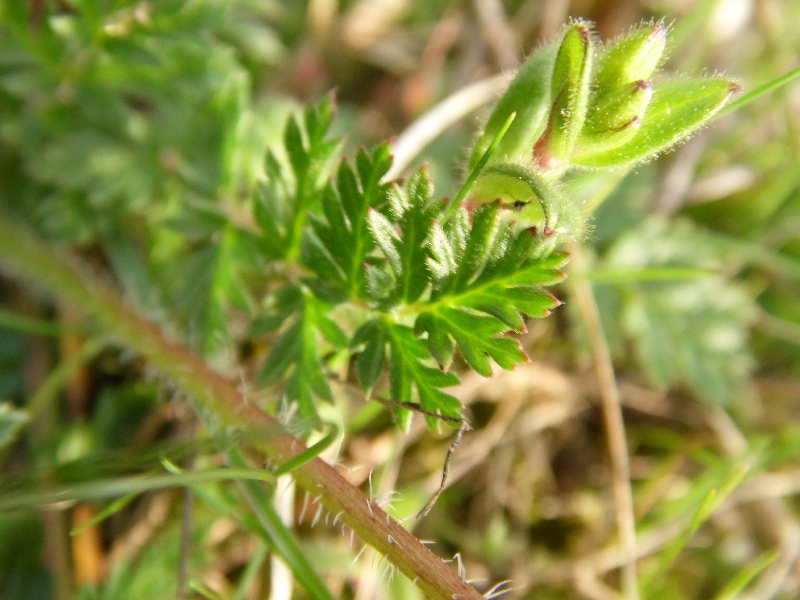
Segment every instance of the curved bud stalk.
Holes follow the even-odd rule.
[[[543,232],[545,236],[579,238],[584,234],[584,219],[578,207],[564,196],[555,184],[536,171],[517,164],[497,163],[488,165],[485,171],[488,177],[514,181],[520,191],[524,189],[527,193],[524,197],[531,200],[516,200],[514,204],[514,219],[522,228],[529,228],[543,221],[544,227]]]

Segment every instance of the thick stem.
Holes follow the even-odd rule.
[[[178,341],[171,339],[155,324],[128,306],[116,291],[52,250],[29,230],[0,212],[0,264],[10,271],[77,307],[98,323],[104,332],[122,345],[139,353],[194,401],[199,414],[209,426],[228,428],[260,426],[277,430],[278,423],[224,377],[210,368],[206,362]],[[320,496],[320,501],[334,514],[342,514],[341,520],[365,541],[387,556],[388,560],[417,584],[426,597],[439,600],[468,599],[480,600],[482,596],[430,550],[325,462],[317,457],[292,472],[297,483],[314,497]],[[303,451],[306,445],[286,432],[278,435],[267,436],[258,447],[275,462],[280,463]]]

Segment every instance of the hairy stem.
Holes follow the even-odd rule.
[[[192,399],[200,416],[210,428],[228,428],[262,426],[270,429],[279,427],[275,419],[261,410],[255,402],[180,342],[170,338],[154,323],[128,306],[116,291],[63,256],[56,253],[28,229],[0,212],[0,266],[77,307],[97,322],[104,333],[120,344],[137,352]],[[334,514],[342,513],[341,521],[351,528],[366,542],[385,555],[401,572],[414,581],[428,598],[443,600],[481,599],[482,595],[460,578],[458,574],[324,461],[316,457],[291,472],[297,483],[314,497],[320,496],[320,501]],[[282,463],[306,449],[303,443],[286,432],[263,439],[258,448],[275,462]]]

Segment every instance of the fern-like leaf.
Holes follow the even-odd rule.
[[[269,259],[278,259],[294,256],[298,253],[301,238],[309,211],[318,208],[320,179],[327,164],[339,145],[339,139],[328,139],[327,135],[335,114],[332,96],[327,96],[315,106],[306,107],[302,121],[294,117],[288,120],[283,139],[293,178],[286,177],[284,168],[272,153],[268,153],[265,162],[266,180],[259,185],[255,193],[254,216],[262,230],[261,249]]]
[[[440,389],[459,384],[459,377],[425,364],[430,356],[425,344],[415,336],[411,327],[386,320],[375,319],[364,324],[353,337],[352,345],[358,347],[361,343],[366,345],[359,357],[358,368],[365,390],[369,392],[388,355],[391,399],[399,404],[395,412],[401,426],[407,428],[412,413],[399,405],[418,401],[422,408],[429,413],[459,418],[461,405],[457,398]],[[432,428],[439,424],[435,417],[425,416]]]
[[[330,182],[323,192],[321,202],[324,218],[311,214],[310,219],[311,229],[307,231],[303,241],[303,263],[318,276],[313,288],[327,297],[341,301],[346,299],[357,300],[363,299],[366,294],[366,272],[363,266],[376,246],[367,226],[367,214],[370,209],[380,207],[385,203],[388,185],[380,182],[391,165],[389,144],[382,144],[370,154],[362,149],[357,155],[355,169],[343,160],[335,180]]]
[[[663,281],[632,281],[617,284],[613,290],[615,298],[609,298],[608,289],[598,297],[607,301],[616,299],[619,310],[603,309],[603,314],[617,316],[606,321],[606,329],[613,334],[615,325],[621,326],[620,334],[631,341],[634,350],[653,385],[661,389],[677,384],[684,384],[705,400],[721,404],[729,404],[746,389],[753,361],[747,346],[748,334],[748,318],[752,313],[752,298],[742,287],[718,275],[710,275],[702,279]],[[687,222],[668,223],[652,218],[620,238],[608,252],[604,262],[609,268],[630,272],[653,267],[708,269],[712,272],[723,269],[725,248],[719,244],[717,239]]]
[[[330,401],[332,397],[330,386],[324,370],[320,338],[324,338],[335,347],[346,347],[348,342],[346,335],[336,323],[329,318],[331,307],[319,300],[307,290],[299,286],[288,286],[273,295],[271,308],[254,323],[250,334],[257,335],[282,328],[282,333],[274,343],[261,369],[259,383],[267,386],[281,379],[285,381],[285,398],[288,404],[297,402],[298,414],[305,422],[315,426],[318,422],[315,404],[318,398]]]
[[[370,210],[367,217],[370,230],[376,245],[386,259],[389,269],[380,275],[377,270],[370,273],[369,288],[374,293],[373,300],[381,300],[386,308],[400,303],[411,304],[419,300],[430,284],[430,275],[425,265],[429,254],[428,241],[435,219],[442,215],[444,203],[432,203],[433,187],[424,168],[413,175],[404,189],[396,184],[390,189],[388,214],[375,210]]]
[[[399,403],[418,402],[425,411],[449,417],[458,416],[459,402],[440,388],[456,384],[459,378],[447,371],[458,348],[472,369],[487,377],[492,371],[492,360],[507,370],[528,359],[518,340],[506,335],[512,331],[525,331],[524,318],[544,316],[560,302],[542,288],[564,278],[558,268],[565,263],[566,255],[549,253],[549,239],[528,230],[519,231],[498,203],[483,205],[471,215],[462,207],[446,223],[440,223],[447,202],[432,201],[433,190],[424,170],[418,171],[404,188],[396,185],[390,190],[387,210],[371,210],[367,216],[377,252],[384,257],[384,263],[374,262],[367,270],[367,281],[372,300],[384,315],[361,326],[350,344],[361,351],[356,365],[365,391],[370,392],[385,362],[389,363],[391,398]],[[401,421],[408,416],[400,410]]]
[[[510,330],[525,331],[524,318],[545,316],[560,302],[541,288],[559,281],[565,276],[558,269],[567,259],[565,254],[537,255],[543,240],[529,229],[518,232],[504,219],[499,204],[490,204],[480,207],[474,214],[471,229],[463,209],[448,228],[435,227],[430,239],[431,257],[428,264],[435,277],[430,305],[422,311],[414,325],[418,336],[426,332],[430,351],[442,367],[447,368],[452,361],[454,346],[458,346],[469,365],[485,377],[491,374],[490,358],[503,368],[509,369],[528,359],[517,340],[501,336]]]

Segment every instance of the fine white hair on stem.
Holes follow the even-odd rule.
[[[499,583],[494,586],[484,594],[484,598],[488,600],[492,599],[497,598],[510,592],[520,590],[524,588],[524,585],[516,588],[510,588],[502,589],[503,587],[512,583],[512,580],[506,580]]]
[[[392,145],[393,164],[382,180],[389,181],[398,178],[411,162],[429,143],[435,139],[448,127],[470,113],[496,98],[498,93],[504,89],[510,80],[509,73],[502,73],[471,84],[449,96],[413,122],[398,136]]]
[[[365,551],[367,547],[365,543],[361,548],[354,559],[353,560],[350,566],[350,570],[356,564],[361,557]]]
[[[306,511],[307,510],[310,498],[310,494],[307,491],[304,495],[304,498],[301,510],[297,520],[298,524],[303,521],[305,517]]]
[[[320,504],[312,521],[311,526],[312,528],[315,527],[319,520],[321,516],[323,510],[323,506]]]

